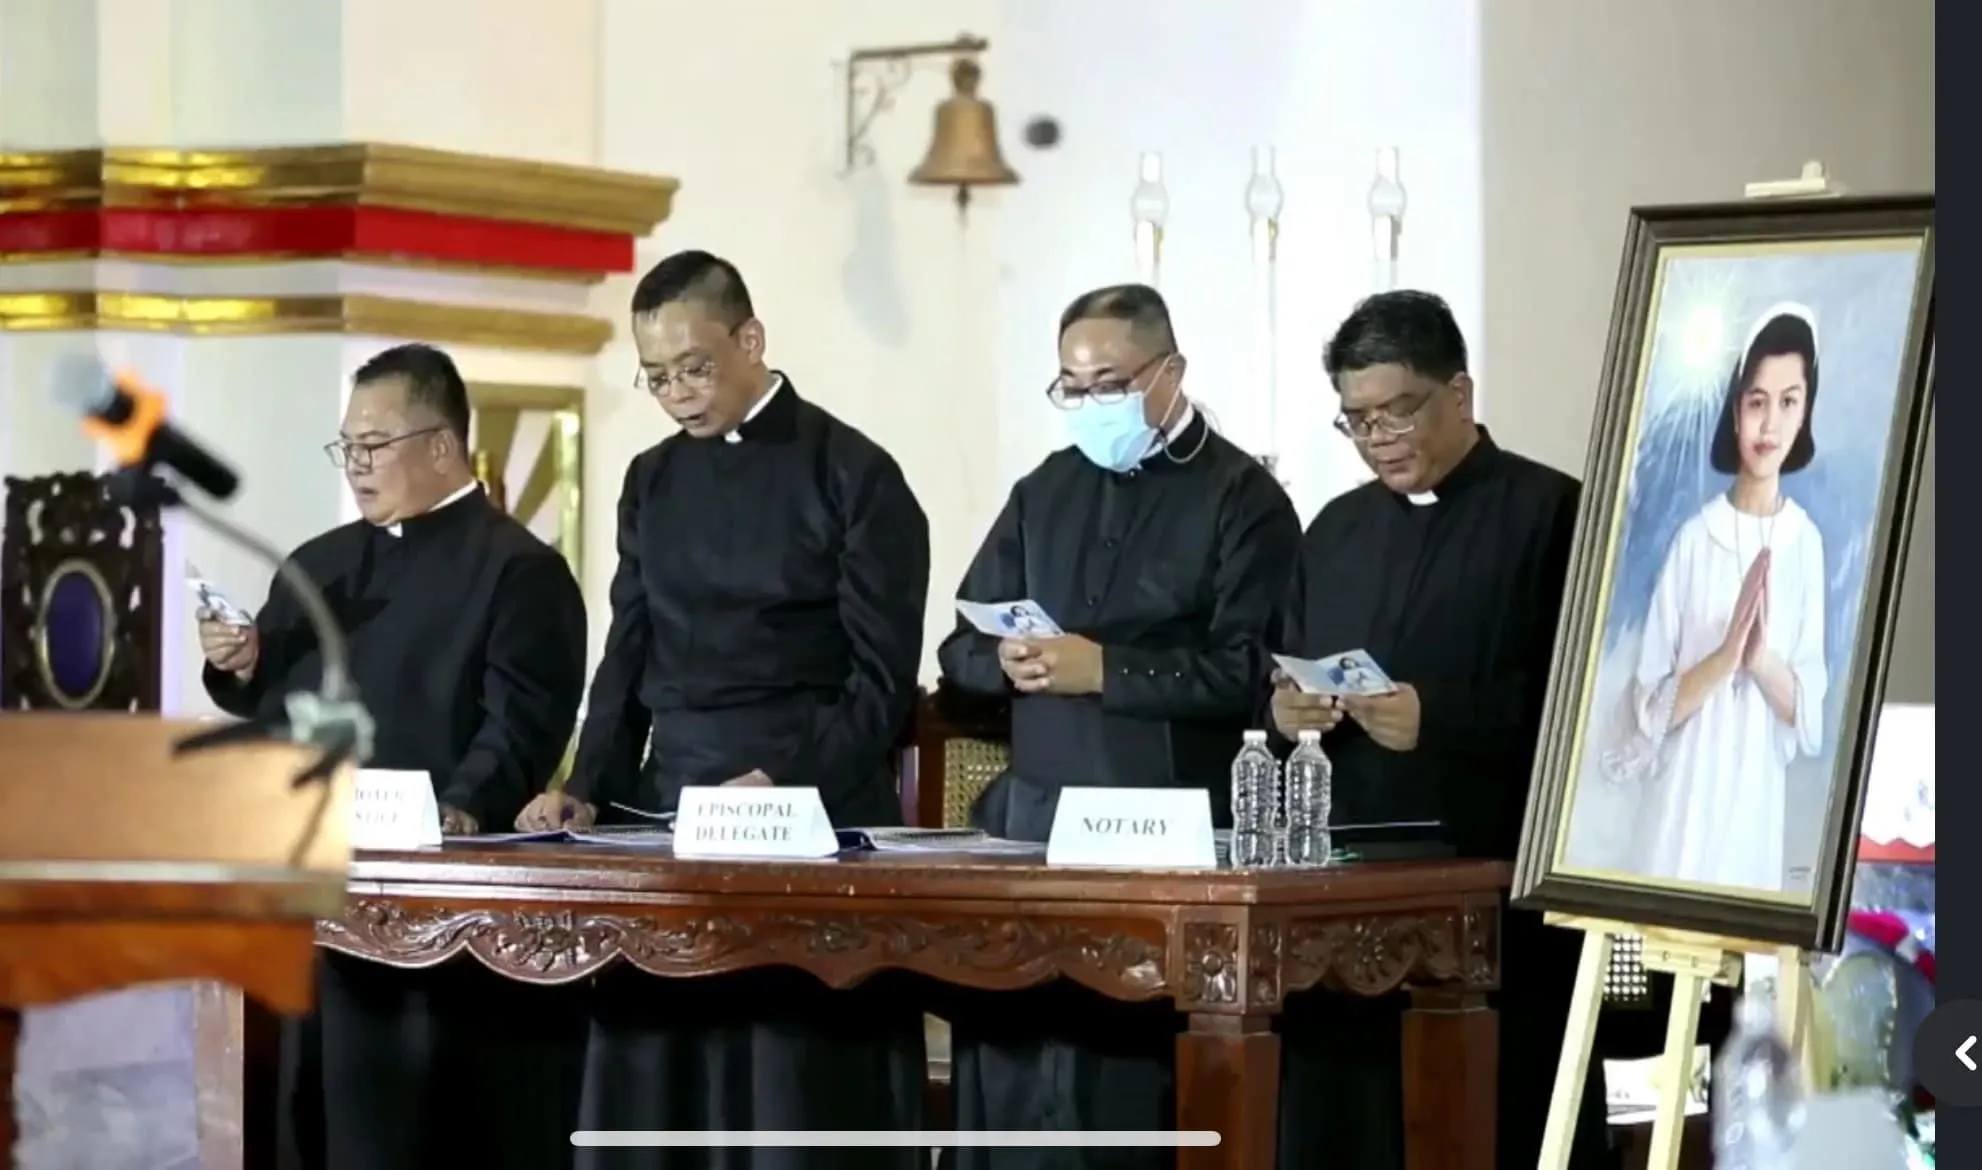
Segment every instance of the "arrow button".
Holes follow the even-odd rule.
[[[1939,1102],[1958,1107],[1982,1106],[1982,1001],[1962,1000],[1941,1003],[1921,1024],[1914,1038],[1913,1057],[1915,1078],[1931,1092]]]

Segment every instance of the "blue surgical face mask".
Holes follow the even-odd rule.
[[[1137,467],[1153,448],[1158,432],[1145,419],[1145,395],[1138,390],[1112,402],[1083,401],[1078,408],[1066,412],[1066,424],[1073,442],[1085,457],[1102,469],[1125,473]]]

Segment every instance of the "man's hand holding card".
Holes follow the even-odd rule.
[[[1087,638],[1066,634],[1036,601],[1026,600],[996,603],[956,602],[958,612],[980,632],[999,639],[999,664],[1015,689],[1022,694],[1046,693],[1068,695],[1099,693],[1103,684],[1101,648]]]
[[[187,564],[186,584],[196,597],[200,620],[217,622],[234,627],[253,627],[253,616],[225,595],[217,585],[199,575],[197,568]]]
[[[957,600],[956,605],[959,614],[981,633],[1000,638],[1043,638],[1061,636],[1063,631],[1036,601],[1026,599],[1008,602],[984,603]]]
[[[1410,751],[1416,746],[1421,716],[1415,688],[1394,682],[1366,651],[1358,649],[1309,660],[1276,655],[1274,718],[1285,734],[1288,728],[1331,730],[1344,714],[1361,726],[1378,745],[1393,751]]]
[[[1303,692],[1340,698],[1377,696],[1396,692],[1397,685],[1366,651],[1360,649],[1327,655],[1317,659],[1300,659],[1282,655],[1273,655],[1276,664]]]

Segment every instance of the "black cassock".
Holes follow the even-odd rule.
[[[586,801],[671,811],[684,786],[717,784],[759,769],[780,785],[817,788],[836,827],[898,824],[902,816],[890,758],[916,699],[930,556],[928,522],[894,459],[863,434],[803,399],[780,374],[767,402],[727,440],[673,436],[633,460],[622,489],[610,633],[591,693],[570,793]],[[796,971],[774,970],[687,980],[657,978],[620,966],[596,980],[582,1119],[587,1129],[748,1130],[919,1129],[927,1058],[920,1004],[892,977],[837,992]],[[582,1150],[582,1170],[760,1170],[913,1167],[916,1150]]]
[[[1333,766],[1333,823],[1347,825],[1441,821],[1446,842],[1461,856],[1512,860],[1517,851],[1575,524],[1580,485],[1571,477],[1498,447],[1483,428],[1478,442],[1426,499],[1415,501],[1372,481],[1330,502],[1309,526],[1273,649],[1305,659],[1363,647],[1395,679],[1416,689],[1421,707],[1418,746],[1403,754],[1380,747],[1350,719],[1322,739]],[[1290,998],[1283,1019],[1282,1168],[1323,1165],[1351,1170],[1402,1170],[1400,996],[1371,1002],[1310,994]],[[1536,913],[1509,911],[1502,939],[1499,1166],[1535,1165],[1580,953],[1580,935],[1544,926]],[[1595,1078],[1577,1129],[1576,1170],[1606,1164],[1601,1078]]]
[[[1197,415],[1170,445],[1127,474],[1101,470],[1071,448],[1058,451],[1016,485],[957,591],[961,599],[990,603],[1035,599],[1062,628],[1103,646],[1105,681],[1100,696],[1014,696],[1010,769],[987,789],[972,814],[977,825],[1006,837],[1045,841],[1062,786],[1206,787],[1219,823],[1229,823],[1229,770],[1267,670],[1262,641],[1296,553],[1300,523],[1285,493],[1258,461],[1213,432]],[[959,1130],[1074,1129],[1141,1130],[1174,1128],[1173,1066],[1179,1018],[1169,1004],[1125,1005],[1067,983],[1027,993],[947,994],[941,1011],[953,1026],[952,1092]],[[1005,1150],[946,1150],[943,1165],[954,1170],[1038,1170],[1061,1167],[1168,1167],[1175,1155],[1169,1150]],[[996,655],[997,640],[961,622],[939,652],[944,677],[961,690],[988,695],[1011,694]]]
[[[377,726],[371,767],[428,771],[440,802],[472,814],[487,831],[507,829],[529,799],[544,789],[568,750],[584,685],[586,620],[580,589],[562,556],[476,491],[391,530],[362,522],[341,526],[299,547],[291,558],[320,586],[348,638],[353,679]],[[535,1170],[567,1163],[578,1073],[573,1037],[582,1038],[583,1016],[578,995],[511,984],[467,959],[426,971],[400,971],[326,954],[318,961],[317,1012],[285,1027],[280,1129],[283,1166],[337,1170],[417,1170],[458,1160],[481,1166]],[[256,619],[261,649],[256,672],[248,684],[206,668],[205,687],[222,710],[243,717],[279,718],[285,694],[318,686],[322,663],[316,639],[293,596],[277,581]]]

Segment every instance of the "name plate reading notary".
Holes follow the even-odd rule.
[[[1144,789],[1086,787],[1061,790],[1047,848],[1047,865],[1120,868],[1211,869],[1218,867],[1208,791],[1201,789]]]
[[[673,851],[679,857],[786,858],[824,858],[838,853],[840,846],[816,788],[687,787],[681,791],[674,828]]]
[[[359,769],[354,780],[349,842],[354,849],[379,850],[409,850],[441,845],[442,837],[438,805],[428,772],[384,769]]]

